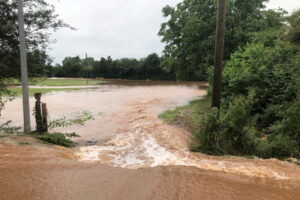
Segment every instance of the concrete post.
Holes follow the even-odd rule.
[[[26,41],[24,29],[24,23],[23,4],[23,0],[18,0],[18,12],[19,28],[20,48],[20,59],[21,65],[22,83],[22,87],[23,107],[23,111],[24,127],[24,131],[25,133],[29,133],[31,132],[30,119],[29,97],[28,84],[27,62],[26,47]]]

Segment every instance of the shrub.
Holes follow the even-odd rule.
[[[254,99],[255,94],[254,90],[250,90],[248,97],[240,96],[233,99],[228,108],[224,113],[223,120],[224,126],[223,124],[224,130],[224,149],[226,153],[235,154],[245,154],[252,153],[255,148],[256,143],[257,133],[252,126],[250,115],[252,106],[255,101],[255,97]]]
[[[256,35],[253,42],[247,45],[245,49],[236,52],[231,56],[231,60],[227,62],[223,72],[223,89],[222,93],[223,101],[223,108],[227,109],[230,103],[238,96],[246,96],[249,91],[252,87],[256,91],[255,95],[256,101],[251,112],[251,116],[255,121],[256,127],[263,129],[267,128],[274,123],[283,119],[281,113],[286,109],[286,105],[290,103],[294,99],[296,94],[295,87],[295,82],[293,81],[293,77],[299,65],[299,61],[296,59],[299,54],[297,47],[282,39],[282,34],[277,31],[267,31]]]
[[[220,114],[218,109],[214,108],[213,108],[210,113],[209,113],[204,117],[202,119],[200,123],[201,123],[199,131],[193,135],[194,139],[194,143],[192,144],[191,149],[193,151],[200,151],[209,154],[223,154],[223,151],[221,146],[218,145],[222,143],[222,141],[220,141],[222,136],[222,123],[220,119]]]
[[[254,93],[252,90],[246,98],[242,96],[236,97],[225,112],[220,113],[218,109],[214,108],[202,119],[200,129],[197,133],[194,134],[194,142],[190,148],[194,151],[199,151],[210,154],[215,154],[219,155],[224,154],[232,154],[236,155],[247,154],[254,154],[257,145],[259,140],[260,134],[252,127],[250,119],[251,105],[255,102],[254,97]]]
[[[299,150],[297,147],[296,141],[290,138],[289,136],[281,134],[282,135],[278,135],[271,139],[270,138],[270,143],[272,155],[272,157],[282,158],[293,157],[298,157],[299,155]]]

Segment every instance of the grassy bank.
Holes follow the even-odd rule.
[[[88,79],[88,85],[87,83],[87,79],[79,78],[61,78],[57,79],[45,78],[32,78],[34,79],[30,79],[30,85],[38,86],[55,87],[66,87],[70,86],[74,87],[78,86],[97,85],[103,83],[103,81],[101,80],[92,79]],[[30,88],[29,91],[30,96],[33,96],[35,92],[36,93],[38,92],[43,93],[56,92],[63,91],[78,90],[83,88]],[[19,96],[23,93],[21,88],[10,87],[9,89],[14,95]],[[6,83],[8,85],[12,85],[16,86],[21,85],[21,84],[20,80],[16,79],[8,79]]]
[[[9,134],[0,132],[0,140],[3,139],[8,139],[12,141],[10,142],[16,143],[20,145],[39,145],[43,144],[52,145],[56,145],[70,148],[75,147],[76,144],[71,140],[69,134],[57,133],[37,134],[14,133]]]
[[[210,99],[207,97],[203,97],[202,99],[196,100],[189,103],[189,105],[181,106],[171,110],[168,110],[158,116],[161,119],[167,123],[173,125],[180,127],[192,133],[195,133],[200,127],[200,123],[199,123],[206,113],[207,114],[210,110],[210,104],[211,106]]]
[[[30,88],[29,91],[29,95],[32,96],[35,94],[33,93],[43,93],[43,94],[51,92],[69,91],[72,90],[79,90],[83,88]],[[13,94],[17,96],[21,96],[22,94],[22,88],[9,88],[9,89]]]
[[[94,79],[72,78],[61,78],[57,79],[45,78],[35,78],[37,79],[33,79],[30,84],[32,85],[47,86],[78,86],[95,85],[100,84],[104,81]]]
[[[56,78],[58,79],[50,78],[30,78],[29,83],[29,85],[44,86],[63,86],[61,87],[70,86],[78,86],[95,85],[100,84],[104,82],[103,80],[92,79],[76,78]],[[21,85],[21,81],[18,79],[12,78],[5,80],[5,84],[9,86],[19,86]]]

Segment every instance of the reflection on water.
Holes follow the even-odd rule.
[[[0,198],[7,199],[200,199],[265,199],[299,199],[300,193],[300,170],[297,166],[274,159],[266,160],[257,159],[251,160],[233,157],[217,157],[189,152],[190,133],[179,128],[166,125],[157,118],[158,114],[166,109],[185,104],[190,101],[206,94],[200,83],[179,84],[175,83],[143,82],[127,82],[119,81],[112,84],[101,85],[97,88],[79,91],[54,93],[45,95],[42,100],[47,103],[51,119],[57,118],[84,110],[94,113],[95,120],[87,122],[85,126],[74,126],[66,128],[58,128],[52,131],[75,132],[81,135],[80,141],[100,141],[92,146],[81,146],[71,152],[61,148],[42,145],[27,137],[28,142],[35,145],[20,145],[10,138],[0,140]],[[21,124],[21,100],[17,99],[12,102],[8,103],[3,113],[2,120],[12,119],[16,124]],[[35,103],[31,100],[31,106]]]

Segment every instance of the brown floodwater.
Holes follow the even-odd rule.
[[[50,131],[75,132],[82,137],[75,140],[80,144],[77,148],[69,149],[43,144],[29,137],[8,137],[0,138],[0,199],[121,199],[223,199],[300,199],[300,167],[290,163],[272,159],[265,160],[234,157],[220,157],[210,156],[189,152],[190,133],[180,128],[167,125],[157,118],[158,114],[167,109],[186,104],[190,101],[205,96],[204,83],[186,83],[134,82],[117,81],[84,90],[50,93],[42,96],[42,101],[48,104],[50,120],[76,115],[77,112],[88,111],[92,113],[95,119],[87,122],[84,126],[76,125],[70,127],[58,128]],[[13,120],[15,125],[22,125],[21,104],[21,99],[19,98],[7,104],[0,120]],[[34,103],[34,99],[30,99],[31,107]]]

